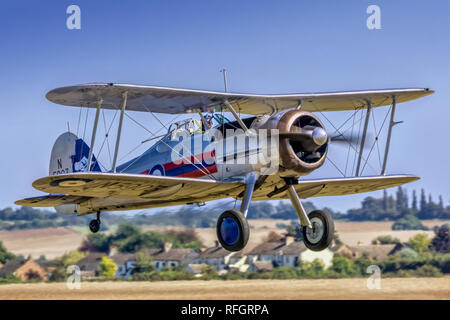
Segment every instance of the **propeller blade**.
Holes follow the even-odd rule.
[[[340,134],[329,138],[332,144],[344,145],[348,145],[349,143],[356,146],[359,145],[359,144],[361,140],[361,136],[357,136],[345,135]],[[366,136],[366,139],[370,140],[372,138],[371,137],[368,133]],[[369,146],[366,144],[365,148],[367,148]]]

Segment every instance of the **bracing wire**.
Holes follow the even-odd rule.
[[[385,123],[388,115],[389,115],[390,109],[389,109],[386,114],[383,121],[381,126],[378,131],[378,133],[375,128],[376,133],[377,132],[377,134],[374,142],[369,153],[369,156],[375,144],[379,145],[378,144],[378,138],[380,134],[382,129],[383,129]],[[367,161],[366,162],[362,168],[361,173],[363,172],[366,165]],[[379,159],[380,165],[381,168],[381,159]]]
[[[81,104],[80,108],[78,120],[77,126],[77,130],[76,132],[77,138],[79,133],[79,128],[81,120],[81,115],[83,107]]]
[[[348,141],[338,129],[323,113],[324,112],[318,111],[333,127],[336,131],[337,132],[341,135],[342,135],[344,140],[357,152],[357,150],[350,141]],[[368,163],[369,167],[375,172],[377,171]],[[365,160],[367,160],[362,156],[361,158]],[[312,103],[315,108],[317,109],[314,105],[314,103]]]
[[[207,171],[205,172],[189,159],[191,158],[189,157],[184,159],[188,160],[187,161],[199,170],[206,175],[210,176],[212,179],[216,180],[216,178],[209,173],[206,167],[201,163],[201,164]],[[124,113],[127,117],[152,135],[155,136],[153,132],[140,123],[132,117],[127,113]],[[168,147],[179,156],[182,157],[182,155],[163,140],[159,140]],[[143,154],[130,163],[128,166],[121,171],[122,172],[128,168],[137,161],[145,154],[143,152]]]

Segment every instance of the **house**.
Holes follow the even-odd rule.
[[[249,269],[250,271],[259,272],[269,272],[273,270],[273,262],[271,261],[254,261],[251,265]]]
[[[214,247],[207,248],[198,254],[198,255],[195,259],[195,264],[207,264],[215,267],[219,271],[231,269],[237,269],[241,271],[246,271],[247,267],[244,266],[246,261],[246,256],[241,253],[243,252],[231,252],[226,250],[221,246],[217,240]]]
[[[356,254],[355,250],[351,247],[347,245],[342,243],[343,244],[335,245],[331,246],[330,249],[335,255],[338,255],[346,257],[350,259],[352,259],[354,258]]]
[[[176,267],[180,265],[186,265],[194,263],[195,258],[198,254],[194,249],[188,248],[178,248],[172,249],[172,244],[168,242],[164,243],[164,248],[157,253],[152,256],[153,260],[155,264],[156,269],[159,270],[163,269],[167,267]]]
[[[26,281],[36,279],[40,279],[44,281],[48,280],[47,273],[45,269],[32,259],[31,254],[27,260],[16,259],[7,261],[0,270],[0,277],[4,277],[11,274],[18,278],[22,281]]]
[[[303,242],[294,241],[294,237],[290,236],[285,236],[283,240],[262,243],[248,253],[248,259],[251,264],[257,261],[268,261],[272,262],[274,267],[285,266],[290,266],[294,267],[299,265],[299,261],[307,262],[311,262],[317,259],[321,260],[327,269],[330,265],[331,266],[334,253],[328,248],[319,252],[312,251],[306,248]]]
[[[394,244],[388,244],[384,245],[378,244],[373,245],[361,245],[353,247],[352,248],[354,252],[354,258],[358,258],[366,255],[369,259],[374,260],[380,261],[386,259],[393,254],[398,250],[400,250],[398,246]]]
[[[186,267],[186,272],[188,272],[194,274],[195,277],[201,277],[202,275],[202,271],[205,266],[207,266],[207,264],[199,264],[193,263],[195,264],[188,264]]]
[[[80,268],[81,276],[84,279],[98,276],[98,273],[100,268],[100,264],[102,257],[106,255],[105,253],[101,252],[89,252],[89,254],[77,262],[78,267]]]

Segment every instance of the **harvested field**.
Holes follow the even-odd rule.
[[[442,278],[389,278],[381,280],[381,289],[375,289],[369,290],[366,285],[367,279],[362,278],[354,279],[278,280],[269,280],[201,281],[141,282],[83,282],[79,290],[69,290],[64,283],[45,283],[0,285],[0,299],[144,299],[214,299],[222,299],[226,300],[239,299],[249,300],[254,299],[361,299],[450,299],[450,275]]]
[[[72,229],[62,227],[56,228],[4,231],[0,231],[0,239],[8,250],[16,254],[21,254],[27,257],[30,253],[35,259],[44,254],[47,258],[55,258],[79,247],[84,237],[89,233],[86,226],[86,232],[82,232]],[[373,239],[381,235],[391,235],[398,238],[403,241],[407,241],[412,236],[418,233],[427,233],[431,238],[433,235],[433,231],[395,231],[391,230],[392,222],[344,222],[336,221],[335,228],[344,243],[354,246],[358,244],[366,245],[371,243]],[[286,231],[284,228],[278,228],[276,224],[282,224],[286,225],[290,224],[290,220],[257,219],[259,220],[248,220],[251,228],[249,241],[245,251],[249,251],[257,245],[264,241],[268,234],[272,231],[282,234]],[[213,246],[216,239],[216,233],[215,228],[196,228],[196,233],[206,246]],[[184,227],[167,226],[163,227],[159,226],[145,226],[141,228],[145,231],[151,230],[160,231],[171,229],[184,229]],[[450,222],[441,220],[431,220],[422,222],[425,226],[431,227]]]
[[[41,255],[45,255],[49,259],[61,256],[66,253],[79,247],[84,237],[84,235],[68,228],[59,227],[57,228],[50,228],[6,231],[0,231],[0,240],[8,250],[18,255],[20,254],[27,256],[31,254],[33,258],[37,258]]]

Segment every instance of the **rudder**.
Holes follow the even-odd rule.
[[[85,142],[74,134],[66,131],[57,138],[52,149],[49,168],[49,175],[56,175],[80,172],[86,172],[90,148]],[[91,171],[97,172],[101,172],[99,164],[95,156],[93,154],[91,164]]]

